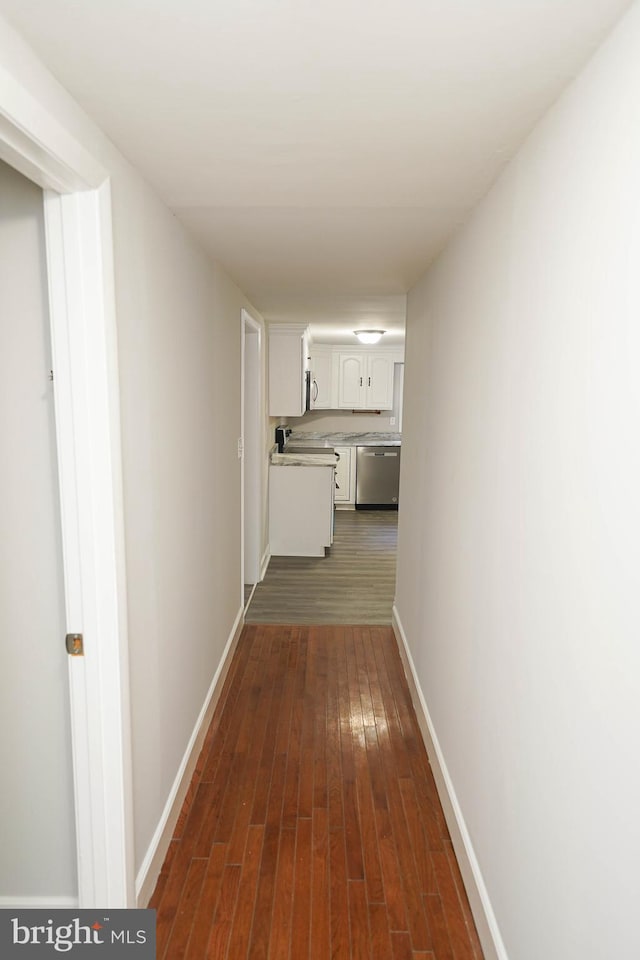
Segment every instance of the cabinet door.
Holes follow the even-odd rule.
[[[296,325],[282,331],[282,324],[276,329],[269,330],[269,415],[274,417],[301,416],[305,413],[305,388],[304,377],[307,353],[305,332]]]
[[[337,463],[336,470],[336,482],[335,499],[336,503],[345,503],[354,502],[354,491],[351,486],[351,447],[336,447],[335,450],[340,458]]]
[[[269,474],[269,515],[270,551],[273,556],[325,556],[325,547],[329,547],[333,541],[334,467],[270,465]]]
[[[365,377],[364,359],[362,354],[354,353],[341,353],[339,368],[339,408],[358,409],[364,407],[365,387],[364,389]]]
[[[311,374],[312,374],[311,397],[311,409],[329,409],[331,405],[332,381],[332,368],[333,358],[330,350],[326,352],[311,352]]]
[[[373,409],[393,409],[393,390],[394,368],[393,358],[382,354],[370,354],[367,358],[366,395],[366,407]]]

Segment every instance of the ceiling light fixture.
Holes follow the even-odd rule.
[[[377,343],[385,332],[384,330],[373,330],[369,329],[367,330],[359,330],[353,332],[362,344],[373,344]]]

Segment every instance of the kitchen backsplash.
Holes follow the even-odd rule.
[[[395,424],[390,424],[390,420],[394,415],[394,411],[386,411],[380,414],[354,414],[350,411],[328,410],[310,411],[302,417],[287,419],[287,423],[297,432],[311,431],[318,432],[386,432],[399,430],[397,418]]]

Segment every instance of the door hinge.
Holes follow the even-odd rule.
[[[72,656],[84,656],[83,638],[83,634],[71,633],[66,635],[65,644],[68,654]]]

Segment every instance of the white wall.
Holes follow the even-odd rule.
[[[0,448],[3,454],[0,475],[0,765],[1,769],[0,814],[3,835],[0,859],[0,896],[27,903],[54,897],[74,899],[77,893],[67,658],[64,646],[64,601],[52,383],[49,379],[51,363],[42,190],[0,162],[0,356],[3,360],[0,387]]]
[[[4,22],[0,21],[0,62],[110,173],[112,186],[116,296],[120,374],[133,739],[136,864],[140,868],[159,821],[195,723],[241,605],[240,512],[240,466],[235,448],[240,429],[241,307],[252,307],[222,269],[210,262],[174,216]]]
[[[113,181],[116,281],[126,292],[127,315],[117,305],[121,388],[127,575],[130,639],[137,858],[143,857],[241,604],[240,511],[240,466],[237,456],[237,439],[240,434],[241,307],[250,306],[226,275],[209,263],[167,210],[130,178]]]
[[[640,957],[640,927],[637,921],[640,850],[640,379],[640,8],[637,4],[580,77],[545,118],[470,221],[409,296],[398,568],[397,611],[452,786],[508,957],[514,960],[601,960]]]

